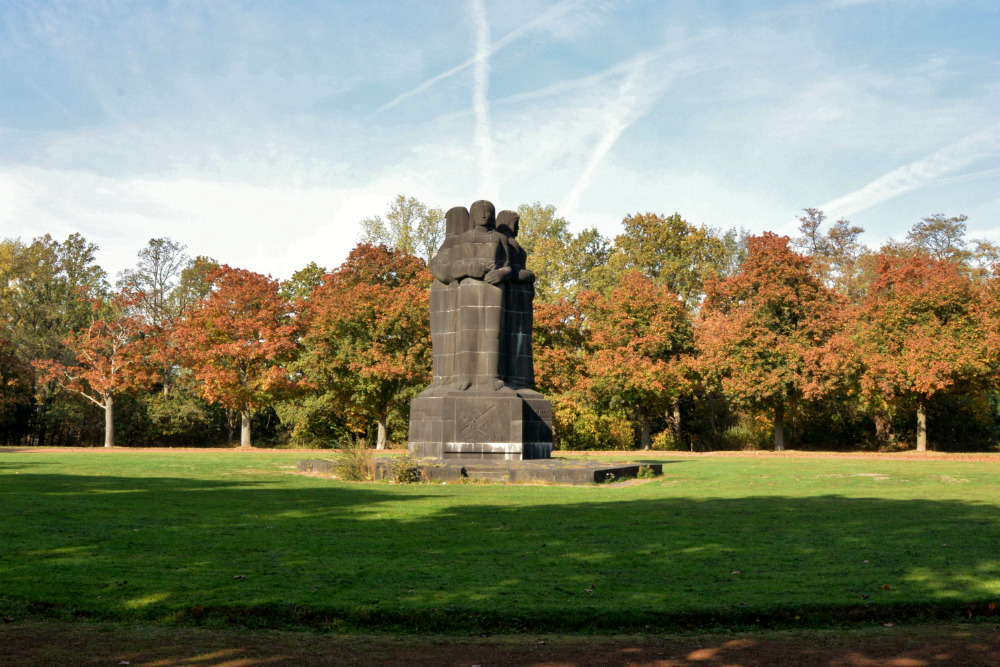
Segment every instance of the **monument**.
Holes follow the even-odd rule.
[[[446,212],[446,239],[428,265],[434,278],[429,299],[433,354],[433,378],[429,387],[410,402],[409,450],[416,456],[443,459],[494,461],[550,458],[552,449],[552,412],[550,402],[532,388],[534,380],[532,349],[532,318],[535,275],[525,267],[526,253],[516,241],[520,219],[514,211],[501,211],[498,216],[492,203],[480,199],[469,210],[458,206]]]

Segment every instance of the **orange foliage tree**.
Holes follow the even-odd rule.
[[[303,354],[298,367],[315,388],[329,398],[328,403],[343,413],[352,429],[362,432],[371,421],[377,423],[377,448],[384,449],[388,438],[388,421],[393,410],[404,415],[410,399],[431,380],[432,356],[429,317],[429,289],[432,278],[423,261],[405,251],[360,243],[352,250],[344,264],[323,278],[323,284],[316,287],[302,308],[309,325],[303,339]]]
[[[580,448],[587,449],[605,448],[612,442],[621,450],[633,447],[634,432],[628,416],[622,411],[603,408],[597,404],[584,385],[587,369],[589,331],[586,327],[584,316],[576,300],[564,299],[549,303],[536,300],[534,306],[533,331],[533,350],[536,388],[550,400],[553,410],[555,446],[566,449]]]
[[[617,287],[606,296],[590,291],[581,291],[579,298],[589,335],[586,359],[586,377],[582,384],[601,406],[627,411],[639,425],[641,447],[648,450],[651,443],[651,416],[664,413],[676,398],[688,390],[689,361],[688,356],[693,349],[691,323],[683,300],[673,291],[652,281],[634,269],[623,274]]]
[[[294,315],[291,305],[279,293],[279,283],[268,276],[224,265],[208,272],[205,279],[213,286],[207,297],[188,311],[174,331],[182,357],[199,382],[198,391],[207,400],[239,414],[241,418],[241,447],[251,447],[250,417],[252,411],[269,404],[301,385],[301,381],[290,374],[287,366],[297,356],[300,322]]]
[[[985,371],[983,328],[976,307],[976,292],[972,283],[959,264],[951,261],[935,259],[925,254],[904,257],[879,255],[876,277],[860,310],[852,336],[854,362],[860,373],[862,393],[871,401],[890,403],[905,397],[917,400],[917,450],[924,451],[927,447],[927,404],[934,394],[958,383],[976,379]],[[996,294],[996,287],[992,285],[987,294]]]
[[[817,398],[830,389],[835,378],[827,372],[826,356],[829,352],[828,343],[841,326],[847,314],[842,297],[823,285],[811,268],[810,259],[789,249],[789,238],[768,233],[748,239],[748,256],[737,273],[722,281],[710,281],[706,287],[706,296],[695,331],[699,356],[698,367],[706,381],[720,388],[731,400],[750,410],[767,410],[773,413],[775,450],[784,450],[784,417],[786,409],[803,399]]]
[[[79,331],[72,331],[63,341],[73,360],[67,363],[46,359],[33,362],[41,382],[55,381],[58,385],[80,395],[104,410],[105,420],[105,447],[114,447],[114,398],[116,394],[147,386],[154,380],[154,373],[148,361],[145,339],[146,326],[135,313],[135,306],[142,295],[126,290],[105,298],[98,297],[91,299],[92,314],[89,326]]]

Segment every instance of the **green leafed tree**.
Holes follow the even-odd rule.
[[[360,238],[361,243],[373,245],[385,245],[390,248],[396,248],[429,261],[443,242],[445,234],[445,223],[443,210],[432,208],[414,198],[398,194],[389,206],[389,210],[385,214],[366,218],[361,221],[362,230]]]
[[[608,264],[612,276],[622,276],[626,271],[634,269],[680,296],[688,307],[695,307],[703,295],[705,282],[710,279],[727,276],[734,264],[734,254],[739,254],[739,244],[736,232],[721,233],[705,226],[696,226],[686,221],[677,213],[667,217],[651,213],[626,216],[622,223],[625,230],[616,239]]]
[[[555,207],[535,202],[519,206],[520,228],[518,241],[527,254],[527,265],[536,274],[535,291],[535,302],[553,304],[562,299],[573,299],[579,290],[592,288],[601,269],[607,263],[611,250],[611,243],[594,228],[589,228],[573,235],[566,219],[557,215]]]

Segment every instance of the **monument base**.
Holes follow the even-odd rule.
[[[411,400],[408,450],[415,456],[425,458],[490,461],[548,459],[552,451],[552,410],[550,402],[535,390],[504,388],[497,390],[471,388],[465,391],[447,390],[439,394],[432,387]]]

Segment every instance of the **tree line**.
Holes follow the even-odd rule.
[[[697,226],[676,215],[645,213],[625,216],[620,235],[608,239],[592,228],[575,233],[553,207],[535,203],[520,206],[520,238],[536,281],[534,347],[537,388],[553,402],[557,446],[566,449],[652,448],[700,450],[791,446],[816,449],[893,448],[990,449],[1000,441],[1000,278],[994,271],[1000,250],[989,242],[967,238],[965,216],[933,215],[916,223],[905,237],[872,250],[859,241],[864,230],[846,220],[830,221],[817,209],[805,209],[797,238]],[[242,443],[334,446],[350,438],[365,438],[381,446],[405,443],[409,401],[431,380],[427,261],[443,240],[443,213],[400,194],[385,214],[363,220],[361,241],[333,271],[312,263],[282,281],[196,255],[167,238],[152,238],[113,285],[95,260],[96,247],[81,237],[0,240],[0,440],[3,444],[200,446]]]

